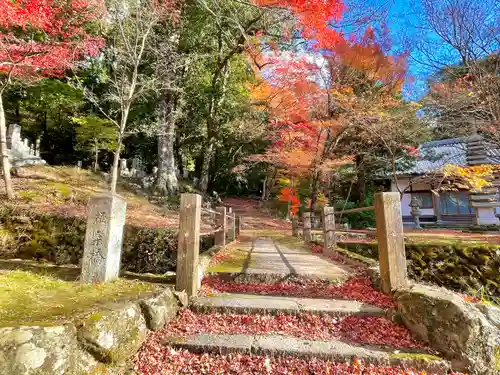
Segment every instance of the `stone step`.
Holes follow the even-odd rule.
[[[223,293],[205,297],[198,297],[191,306],[191,310],[202,313],[211,312],[234,313],[249,314],[247,313],[276,314],[281,313],[294,314],[305,313],[326,314],[334,316],[347,316],[351,315],[364,316],[384,316],[385,312],[383,309],[357,301],[328,299],[298,298],[291,297],[263,296],[247,294],[240,294]]]
[[[318,358],[342,362],[351,362],[356,359],[361,360],[366,364],[371,364],[385,366],[400,366],[404,368],[414,368],[420,371],[426,371],[430,373],[445,374],[450,368],[449,363],[437,357],[423,353],[407,352],[402,352],[368,346],[351,344],[336,340],[328,341],[314,341],[299,339],[294,337],[281,335],[254,335],[236,334],[236,335],[204,333],[185,337],[172,337],[165,340],[164,344],[176,348],[181,348],[197,353],[211,353],[224,354],[233,353],[280,356],[293,356],[303,358]]]
[[[276,283],[289,281],[298,278],[303,278],[319,280],[326,280],[340,283],[344,281],[348,278],[349,274],[347,273],[348,267],[343,265],[335,267],[343,271],[337,272],[335,271],[326,277],[323,275],[317,275],[312,272],[308,273],[304,273],[288,272],[289,273],[275,271],[269,272],[263,272],[260,270],[249,269],[244,272],[210,272],[210,269],[207,275],[216,276],[224,280],[237,283],[253,284],[268,283]]]

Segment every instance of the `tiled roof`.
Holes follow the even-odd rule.
[[[432,172],[438,170],[447,164],[452,164],[460,166],[467,166],[467,138],[455,138],[428,142],[421,144],[419,148],[420,156],[413,166],[403,171],[398,172],[398,174],[422,174]],[[488,162],[492,164],[500,164],[500,151],[498,148],[488,147],[487,156]]]

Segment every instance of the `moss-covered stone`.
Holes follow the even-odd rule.
[[[413,287],[397,290],[394,297],[401,317],[406,327],[421,340],[428,343],[430,347],[442,353],[452,364],[454,369],[461,371],[466,371],[473,374],[490,375],[497,374],[493,370],[491,364],[495,362],[494,349],[500,339],[499,330],[488,321],[482,313],[473,305],[464,301],[461,297],[456,294],[441,288],[434,288],[422,285],[414,285]]]
[[[164,327],[172,318],[176,316],[178,309],[178,302],[176,297],[171,290],[167,289],[158,294],[158,295],[142,299],[139,303],[146,321],[147,327],[151,330],[155,331]]]
[[[79,348],[76,336],[76,328],[71,324],[48,327],[30,326],[0,329],[0,374],[33,375],[71,374],[84,375],[98,362]]]
[[[102,362],[107,363],[119,363],[125,360],[135,353],[140,347],[145,339],[147,332],[146,322],[137,303],[129,303],[117,305],[105,310],[100,311],[99,315],[93,314],[88,318],[81,321],[77,326],[78,338],[81,344],[98,359]]]
[[[466,293],[481,289],[486,297],[495,299],[500,297],[500,246],[480,243],[479,242],[442,241],[434,243],[430,242],[422,243],[406,243],[406,255],[408,263],[408,273],[411,278],[418,281],[428,282]],[[378,248],[376,243],[358,243],[340,242],[339,246],[349,251],[371,259],[378,259]]]
[[[394,359],[410,359],[424,361],[437,361],[441,360],[441,358],[434,355],[423,353],[392,353],[390,357]]]
[[[58,264],[73,264],[78,265],[82,259],[86,225],[83,219],[76,217],[63,217],[36,213],[5,205],[0,205],[0,240],[2,245],[0,249],[0,258],[13,258],[45,260]],[[177,231],[171,229],[153,228],[145,228],[125,225],[122,259],[122,268],[126,271],[161,274],[175,270],[177,253]],[[200,243],[200,253],[213,246],[214,242],[213,235],[201,236]]]

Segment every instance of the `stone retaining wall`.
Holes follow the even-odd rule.
[[[126,360],[134,355],[143,343],[148,332],[160,329],[174,317],[179,309],[187,305],[188,301],[186,294],[166,289],[162,292],[138,300],[112,304],[101,308],[85,318],[76,322],[52,326],[29,326],[0,328],[0,374],[23,375],[43,375],[66,374],[75,375],[106,374],[108,366],[112,367]]]
[[[83,249],[86,225],[85,220],[73,217],[61,217],[50,215],[42,215],[8,208],[4,206],[0,210],[0,227],[1,237],[0,258],[43,259],[58,264],[72,264],[79,265],[83,256]],[[175,271],[177,254],[177,230],[156,228],[144,228],[125,225],[122,257],[121,261],[123,270],[139,273],[147,273],[162,274],[169,271]],[[214,235],[201,236],[200,243],[200,252],[205,251],[214,245]]]
[[[477,290],[482,289],[485,294],[494,298],[500,298],[500,246],[496,245],[470,244],[452,244],[448,245],[432,244],[406,244],[406,256],[408,263],[408,273],[411,278],[419,282],[427,282],[461,292],[468,293],[470,289]],[[378,248],[377,243],[367,243],[339,242],[337,246],[371,259],[378,259]]]
[[[500,308],[492,305],[466,302],[463,296],[441,287],[434,287],[415,283],[411,283],[411,287],[394,290],[394,299],[397,304],[397,310],[389,312],[393,319],[403,323],[418,339],[426,343],[433,349],[437,351],[452,364],[453,370],[458,371],[463,371],[472,375],[500,375]],[[343,256],[347,264],[365,268],[374,285],[378,287],[380,276],[378,262],[370,258],[338,247],[337,252]]]

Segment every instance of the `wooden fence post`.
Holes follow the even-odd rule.
[[[190,296],[196,295],[198,291],[199,254],[200,234],[201,212],[202,196],[195,194],[182,194],[180,205],[180,224],[178,236],[177,266],[176,275],[176,291],[185,291]]]
[[[226,243],[227,222],[227,218],[226,207],[222,206],[223,207],[217,207],[216,210],[218,212],[216,225],[221,228],[215,234],[215,245],[218,246],[224,247]]]
[[[381,284],[381,288],[383,292],[388,294],[396,288],[408,286],[407,267],[404,240],[403,225],[401,211],[400,194],[396,192],[392,193],[376,193],[375,198],[376,224],[376,229],[378,244]]]
[[[293,216],[292,217],[292,234],[294,237],[298,237],[298,219],[296,215],[295,215]]]
[[[325,206],[323,210],[323,234],[324,252],[325,256],[329,254],[331,248],[336,248],[335,229],[335,216],[334,207]]]
[[[303,238],[305,242],[311,242],[311,212],[304,212],[303,215]]]
[[[239,238],[241,227],[241,221],[240,216],[236,216],[235,219],[236,234],[236,238]]]
[[[229,237],[231,241],[231,242],[236,240],[236,222],[235,218],[236,218],[235,214],[232,210],[232,208],[228,208],[229,226]]]

